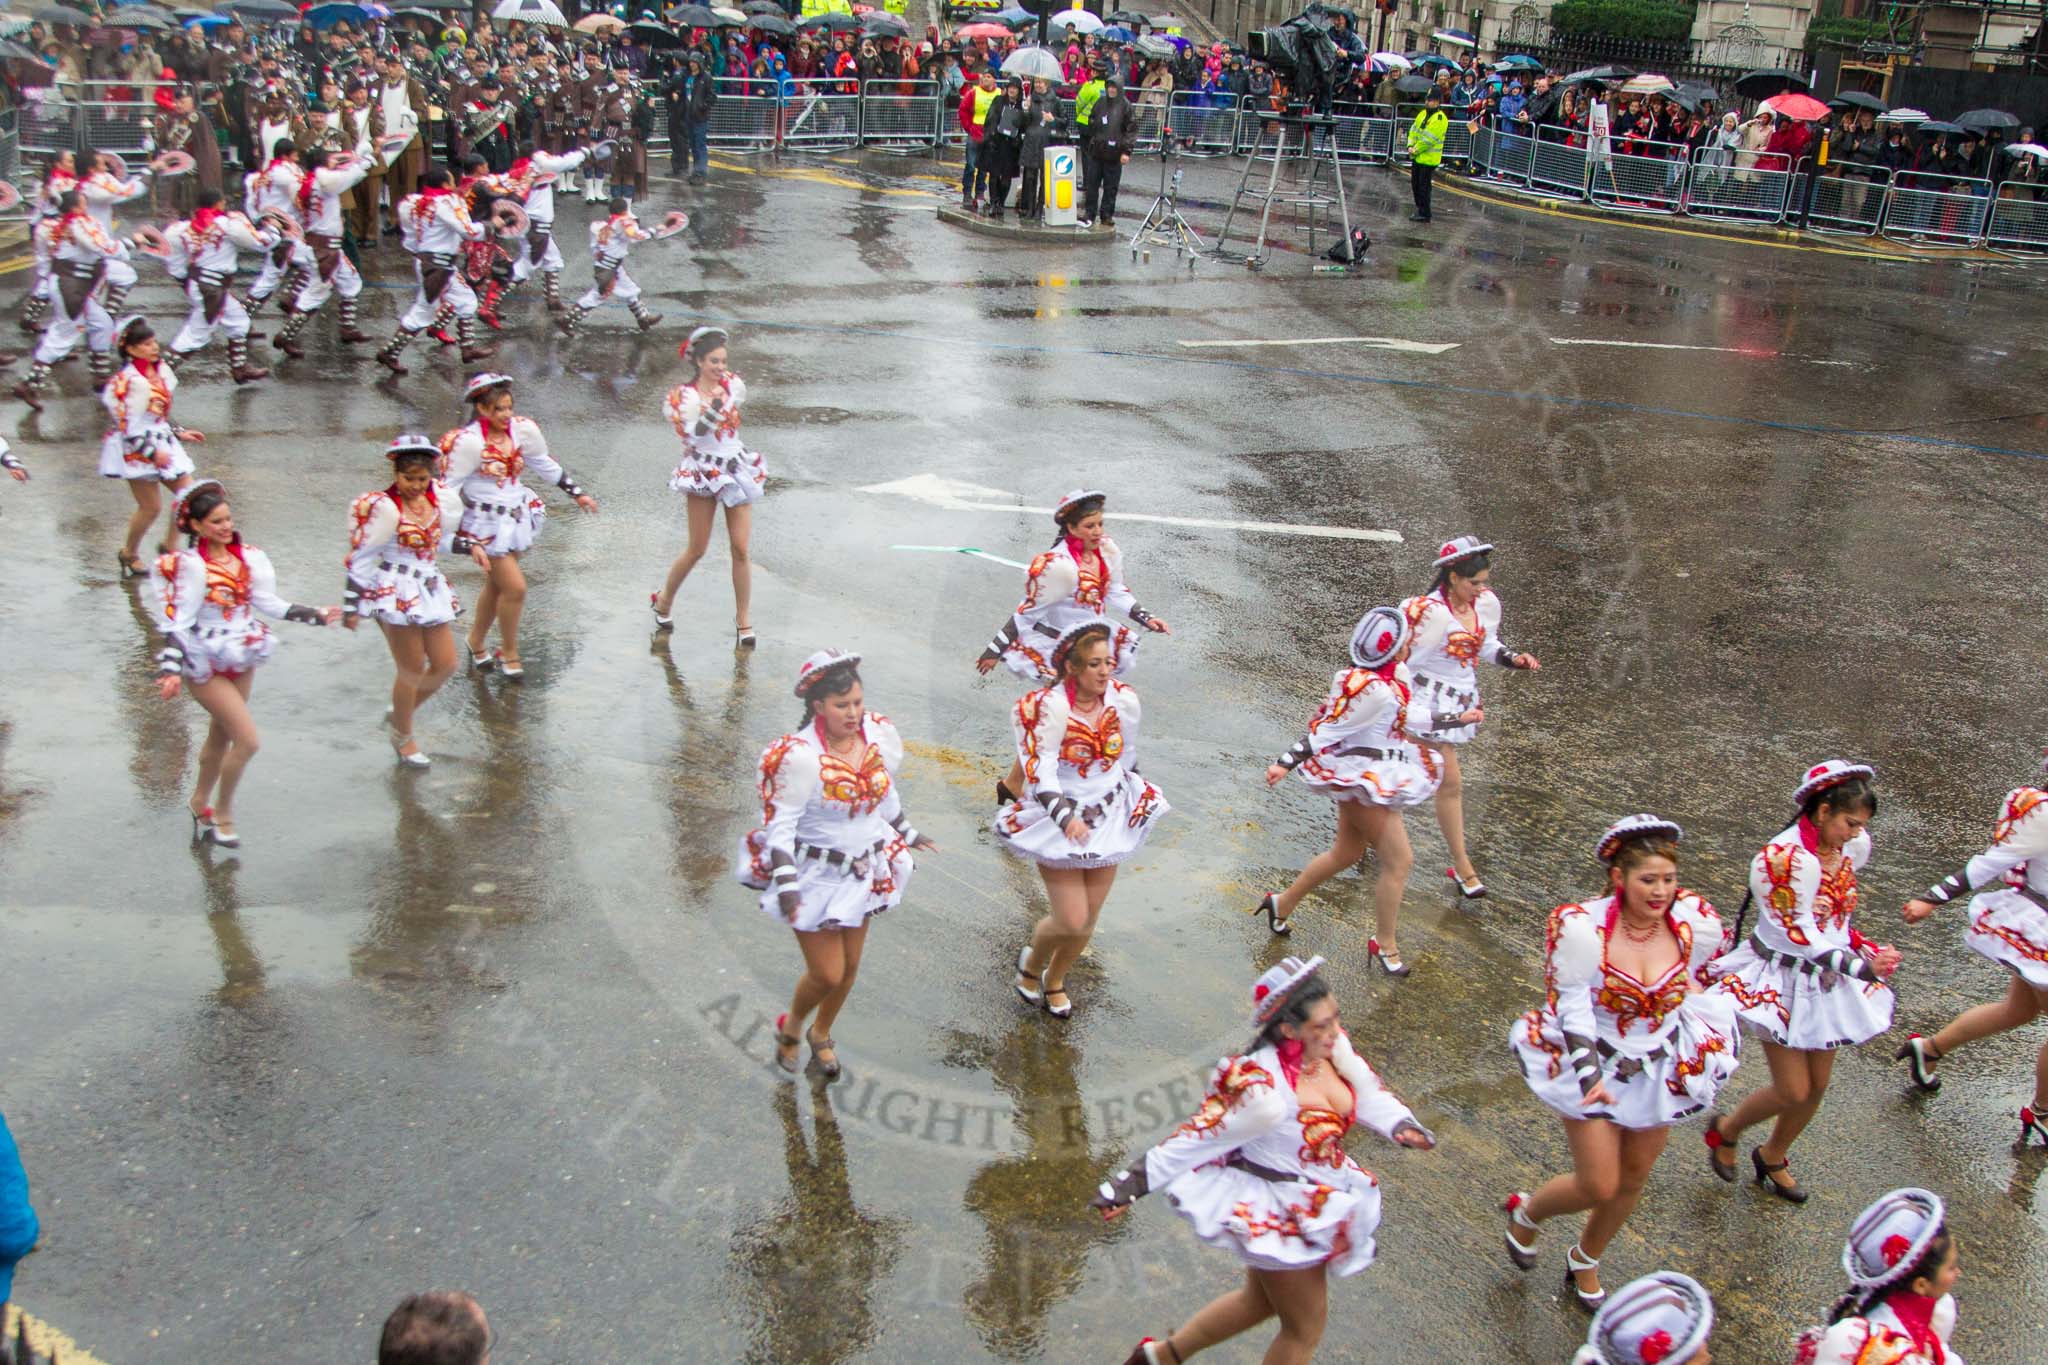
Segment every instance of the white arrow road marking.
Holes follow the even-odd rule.
[[[1180,340],[1176,344],[1188,349],[1258,347],[1279,347],[1348,344],[1377,349],[1435,355],[1458,348],[1462,343],[1438,343],[1413,341],[1399,338],[1367,336],[1330,337],[1330,338],[1246,340]]]
[[[1763,348],[1728,347],[1606,339],[1585,339],[1550,337],[1549,341],[1554,344],[1570,346],[1599,346],[1603,347],[1727,353],[1774,359],[1796,359],[1815,364],[1848,367],[1855,367],[1855,361],[1820,359],[1795,355],[1789,355]]]
[[[926,473],[857,489],[865,493],[905,497],[949,510],[987,511],[1044,516],[1052,515],[1052,508],[1022,506],[1007,492]],[[1265,522],[1251,522],[1146,514],[1117,511],[1108,514],[1111,520],[1165,524],[1199,528],[1372,541],[1399,544],[1405,541],[1398,531]]]
[[[894,545],[889,548],[898,551],[916,551],[960,554],[991,561],[1017,569],[1028,569],[1028,565],[992,554],[978,548],[970,547],[923,545]]]

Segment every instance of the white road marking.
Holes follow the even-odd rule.
[[[1607,339],[1588,339],[1549,337],[1551,343],[1561,345],[1726,353],[1763,358],[1803,360],[1807,363],[1846,367],[1855,367],[1856,361],[1822,359],[1786,354],[1763,348],[1729,347]]]
[[[864,493],[899,496],[955,511],[990,511],[1051,517],[1053,508],[1023,506],[1008,492],[925,473],[857,489]],[[1265,522],[1252,522],[1134,513],[1117,510],[1107,514],[1114,521],[1144,522],[1200,528],[1371,541],[1399,544],[1405,539],[1398,531]]]
[[[894,545],[889,548],[898,551],[916,551],[946,553],[955,553],[980,558],[1018,569],[1028,569],[1028,565],[992,554],[975,547],[920,545]]]
[[[1462,343],[1438,343],[1413,341],[1399,338],[1368,336],[1349,336],[1328,338],[1245,340],[1180,340],[1176,344],[1188,349],[1259,347],[1280,347],[1347,344],[1377,349],[1435,355],[1458,348]]]

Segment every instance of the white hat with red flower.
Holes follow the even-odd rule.
[[[1865,1292],[1886,1288],[1906,1279],[1920,1263],[1945,1226],[1945,1204],[1930,1191],[1909,1187],[1892,1190],[1867,1207],[1853,1225],[1843,1251],[1843,1266],[1854,1288]]]
[[[1636,1280],[1613,1292],[1593,1320],[1586,1345],[1574,1356],[1574,1365],[1682,1365],[1695,1359],[1708,1344],[1714,1321],[1713,1302],[1705,1289],[1692,1278],[1676,1272],[1657,1272]]]
[[[1252,987],[1253,1021],[1255,1027],[1264,1027],[1284,1005],[1289,995],[1315,976],[1326,960],[1319,955],[1306,960],[1291,956],[1265,971]]]

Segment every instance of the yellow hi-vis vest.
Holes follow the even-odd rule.
[[[1426,166],[1440,165],[1448,128],[1448,116],[1440,109],[1432,111],[1426,107],[1417,114],[1408,134],[1407,144],[1411,159],[1416,164]]]
[[[985,125],[988,109],[996,97],[1001,94],[1000,89],[984,90],[977,84],[974,88],[974,123],[978,126]]]
[[[1106,83],[1102,78],[1092,78],[1081,86],[1077,92],[1075,104],[1075,119],[1078,127],[1085,128],[1089,125],[1093,108],[1106,92]]]

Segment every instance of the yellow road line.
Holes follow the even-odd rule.
[[[1727,234],[1563,209],[1559,199],[1523,200],[1476,192],[1440,179],[1435,186],[1459,197],[1541,215],[1723,242],[1868,259],[1895,261],[1945,259],[1940,257],[1919,256],[1908,252],[1849,248],[1793,241],[1767,240],[1749,236]]]
[[[39,1353],[55,1357],[66,1365],[106,1365],[103,1361],[82,1349],[68,1336],[13,1305],[9,1305],[5,1316],[4,1331],[0,1336],[10,1343],[16,1340],[17,1322],[25,1322],[31,1347]]]
[[[750,166],[714,158],[708,163],[719,170],[768,178],[791,179],[886,195],[927,198],[934,197],[930,191],[896,187],[884,187],[810,168],[786,168]],[[672,179],[672,177],[650,177],[661,179]]]
[[[11,274],[30,267],[33,263],[33,255],[0,260],[0,274]]]

